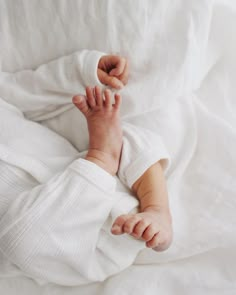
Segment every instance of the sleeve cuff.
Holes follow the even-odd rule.
[[[103,85],[98,78],[97,74],[97,70],[99,61],[102,56],[106,55],[107,54],[97,51],[93,50],[91,51],[86,51],[86,53],[84,57],[82,72],[84,83],[86,85],[94,86],[95,85],[103,86]]]
[[[133,184],[153,165],[159,161],[162,161],[162,166],[165,172],[166,173],[170,166],[170,157],[166,150],[165,151],[164,147],[159,147],[160,149],[158,153],[157,148],[153,149],[154,150],[149,150],[142,153],[135,159],[135,161],[130,164],[126,171],[126,181],[129,187],[132,188]]]
[[[94,163],[91,162],[84,159],[79,159],[75,161],[68,167],[71,169],[75,171],[79,174],[85,178],[90,182],[96,186],[101,190],[106,192],[113,193],[115,190],[116,186],[116,182],[115,178],[103,169]]]

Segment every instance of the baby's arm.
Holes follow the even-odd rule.
[[[24,70],[13,73],[4,72],[0,72],[0,97],[9,103],[15,106],[22,111],[27,118],[31,120],[38,121],[45,119],[46,116],[57,113],[59,108],[65,110],[72,106],[71,97],[76,93],[81,94],[85,94],[85,85],[100,85],[105,84],[118,89],[127,83],[128,75],[128,63],[126,59],[117,55],[107,55],[101,52],[94,50],[82,50],[69,55],[62,57],[41,65],[34,70]]]
[[[166,165],[167,155],[161,141],[158,144],[159,138],[148,131],[146,131],[146,142],[145,139],[145,129],[141,134],[140,140],[138,140],[140,130],[137,127],[136,136],[130,137],[127,138],[131,146],[127,148],[128,142],[124,141],[121,163],[121,169],[126,171],[120,175],[124,183],[125,181],[134,192],[140,201],[140,208],[139,213],[133,214],[127,214],[119,216],[115,221],[112,228],[112,233],[117,235],[125,233],[129,234],[136,238],[146,241],[146,246],[152,248],[157,251],[162,251],[167,249],[170,245],[172,238],[172,226],[171,215],[168,202],[168,196],[164,174],[164,170]],[[141,176],[134,181],[133,175],[139,170],[142,171],[142,168],[144,171]],[[132,146],[138,151],[136,156],[132,156],[130,152]],[[124,165],[124,161],[128,163],[128,157],[134,157],[131,160],[131,164]],[[156,161],[159,156],[160,160]]]
[[[39,120],[41,115],[52,112],[60,106],[72,104],[71,98],[74,93],[83,93],[85,85],[93,83],[100,84],[100,82],[97,76],[97,70],[99,59],[105,54],[97,51],[81,50],[67,56],[64,56],[49,62],[41,65],[33,70],[29,69],[20,71],[14,73],[0,72],[0,96],[9,103],[15,106],[23,112],[27,118],[34,120]]]

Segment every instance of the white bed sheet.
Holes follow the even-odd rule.
[[[170,203],[173,214],[175,236],[173,245],[167,252],[159,253],[146,249],[137,257],[135,265],[102,283],[97,283],[81,287],[67,288],[52,285],[40,286],[25,277],[7,278],[0,278],[0,294],[27,294],[191,294],[236,294],[236,219],[235,215],[236,203],[236,99],[236,6],[235,1],[191,0],[156,0],[118,1],[112,0],[90,1],[2,0],[0,4],[0,69],[9,73],[29,68],[34,68],[51,60],[84,48],[95,49],[105,52],[116,52],[128,57],[131,64],[130,84],[122,91],[124,99],[122,114],[123,119],[156,131],[161,134],[172,156],[172,166],[167,176],[170,196]],[[173,135],[170,142],[169,132]]]

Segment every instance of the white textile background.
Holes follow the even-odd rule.
[[[26,278],[0,279],[0,289],[2,294],[17,294],[21,288],[23,294],[95,294],[192,294],[236,294],[236,237],[235,233],[236,223],[235,211],[236,207],[236,82],[236,1],[210,0],[135,0],[102,0],[98,1],[66,0],[51,1],[43,0],[1,0],[0,8],[0,71],[13,72],[34,68],[49,61],[85,48],[124,55],[130,60],[131,68],[130,82],[122,92],[123,97],[122,116],[125,120],[158,132],[163,138],[172,156],[172,166],[167,176],[174,223],[175,237],[173,245],[167,252],[157,253],[147,249],[137,257],[136,264],[120,274],[110,278],[102,283],[75,288],[65,288],[49,285],[42,288]]]

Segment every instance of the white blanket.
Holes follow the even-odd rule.
[[[123,101],[122,118],[134,124],[151,129],[161,135],[171,154],[172,165],[167,176],[171,207],[173,215],[175,236],[173,246],[165,253],[156,253],[145,249],[136,260],[136,264],[120,274],[108,279],[104,283],[69,289],[53,286],[44,287],[45,292],[50,291],[59,294],[71,294],[75,292],[82,294],[157,294],[235,294],[236,286],[235,248],[236,244],[235,228],[236,188],[235,184],[236,168],[236,121],[235,117],[236,105],[235,101],[236,91],[234,79],[236,72],[235,52],[236,48],[236,6],[233,1],[188,0],[164,1],[58,1],[57,2],[24,0],[19,3],[11,0],[0,2],[1,71],[12,72],[35,68],[49,61],[82,49],[95,49],[105,52],[117,52],[128,57],[131,63],[131,76],[129,85],[123,90]],[[12,283],[21,287],[25,294],[39,292],[40,288],[25,278],[1,279],[1,293],[14,294],[18,292],[17,288],[12,287]]]

